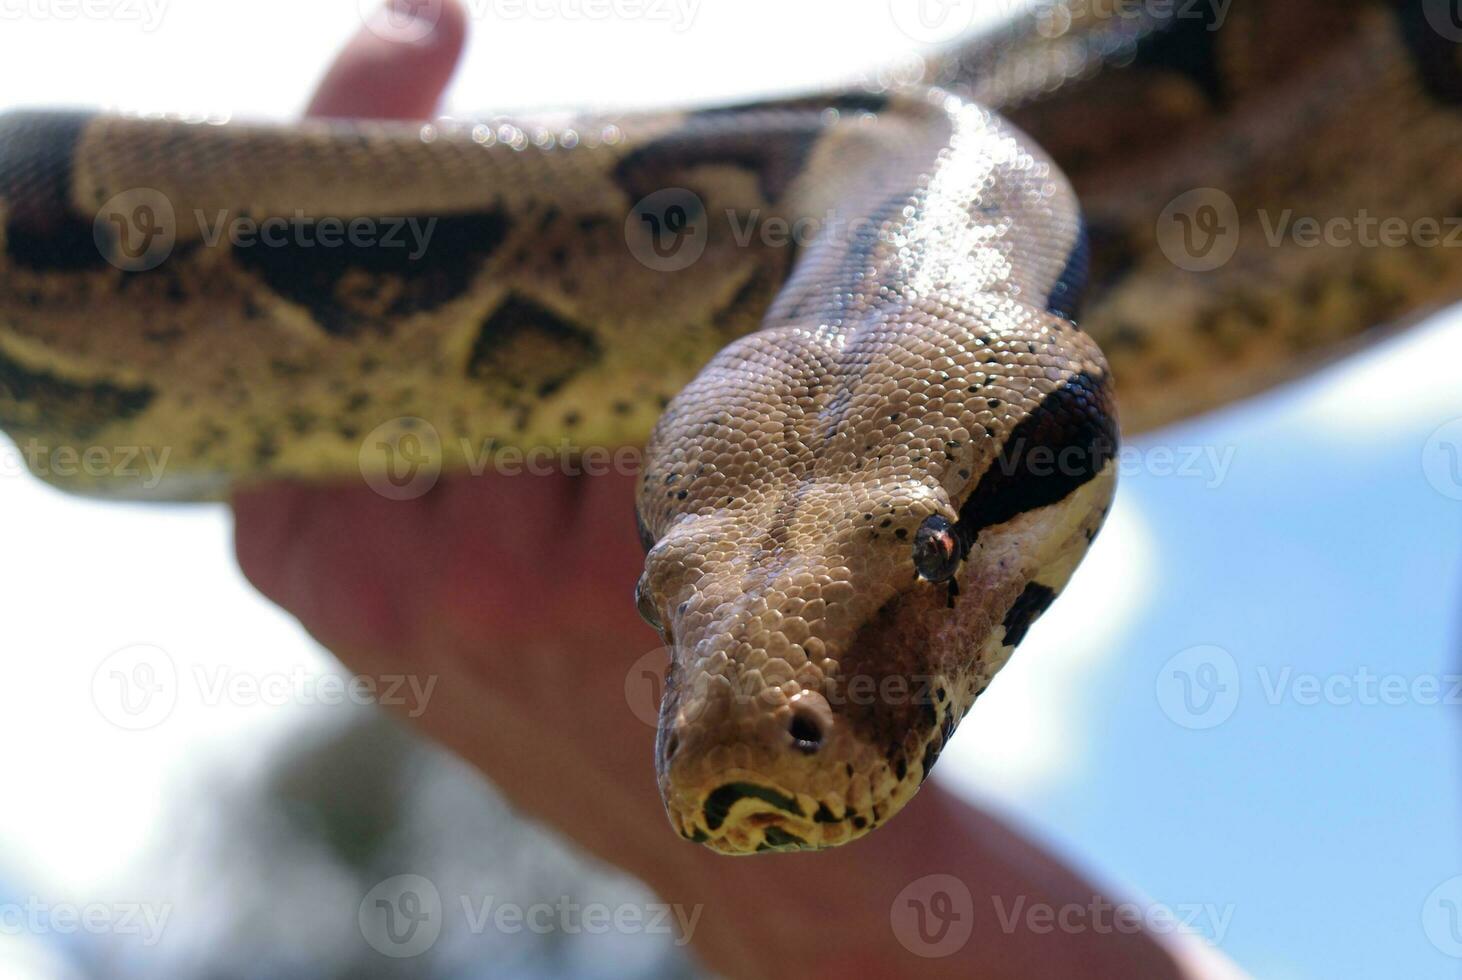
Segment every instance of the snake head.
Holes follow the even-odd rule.
[[[660,629],[672,653],[656,742],[659,784],[672,824],[682,836],[729,855],[833,846],[855,839],[887,821],[914,795],[965,713],[1068,579],[1102,524],[1115,488],[1117,429],[1102,356],[1069,322],[996,308],[978,332],[954,315],[925,323],[926,336],[911,342],[907,324],[855,335],[837,352],[824,351],[811,331],[768,330],[729,347],[671,406],[652,440],[638,508],[649,557],[637,590],[642,614]]]

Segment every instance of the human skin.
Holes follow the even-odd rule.
[[[1205,952],[1144,929],[1114,931],[1095,918],[1049,931],[1032,922],[1001,923],[1015,905],[1088,908],[1108,898],[1063,861],[1008,824],[944,791],[935,779],[888,827],[841,849],[729,859],[682,840],[668,827],[654,779],[653,730],[625,698],[626,678],[660,643],[636,613],[631,593],[644,561],[633,518],[634,475],[558,475],[449,475],[422,499],[386,500],[357,479],[333,485],[274,484],[241,489],[235,499],[237,557],[250,580],[360,676],[435,680],[430,701],[413,723],[482,771],[522,812],[556,828],[587,851],[644,879],[665,901],[700,910],[691,944],[706,966],[726,976],[753,978],[883,977],[960,978],[1194,978],[1238,975]],[[453,71],[466,35],[467,17],[449,2],[426,39],[409,44],[362,31],[329,70],[309,110],[318,117],[428,118]],[[929,875],[954,876],[971,901],[950,907],[973,920],[973,937],[941,957],[896,921],[895,899],[929,902],[936,890],[959,895]]]

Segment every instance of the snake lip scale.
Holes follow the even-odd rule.
[[[646,445],[635,514],[647,555],[634,600],[671,651],[653,760],[671,827],[680,837],[732,855],[841,846],[887,823],[916,793],[965,715],[1076,571],[1113,505],[1119,439],[1271,387],[1462,293],[1462,250],[1300,243],[1267,237],[1253,214],[1456,216],[1462,174],[1433,165],[1462,144],[1462,65],[1456,40],[1429,28],[1421,2],[1236,3],[1217,21],[1154,12],[1103,18],[1100,4],[1059,5],[1068,18],[1051,31],[1053,7],[838,92],[697,110],[431,123],[308,121],[291,127],[47,110],[0,115],[0,427],[18,440],[79,451],[125,447],[168,461],[161,482],[117,466],[36,475],[76,492],[142,499],[222,499],[243,480],[361,477],[388,494],[404,439],[449,471],[477,463],[473,451]],[[372,231],[360,238],[235,233],[298,226]],[[812,231],[788,241],[756,232],[773,224]]]

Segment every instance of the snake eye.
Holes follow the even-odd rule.
[[[961,546],[952,526],[945,518],[936,515],[927,519],[916,533],[914,544],[914,564],[919,578],[932,583],[943,583],[953,578],[963,558]]]
[[[653,598],[642,578],[636,587],[636,600],[639,613],[644,621],[653,628],[663,633],[664,628]]]

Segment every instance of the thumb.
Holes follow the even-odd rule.
[[[458,0],[389,0],[362,27],[327,72],[307,110],[307,115],[322,117],[358,117],[411,120],[431,116],[458,63],[466,39],[467,17]]]

